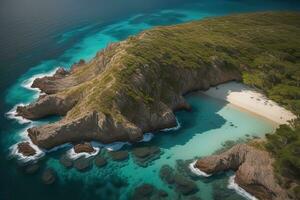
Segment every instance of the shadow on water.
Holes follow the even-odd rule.
[[[178,145],[184,145],[191,140],[197,134],[202,134],[210,130],[217,129],[224,125],[226,121],[222,116],[217,113],[228,104],[224,101],[220,101],[199,93],[195,94],[191,94],[186,96],[187,101],[191,106],[193,110],[189,112],[185,111],[180,111],[176,113],[177,118],[181,126],[180,129],[167,132],[160,131],[156,136],[150,143],[154,144],[167,149],[173,146]]]

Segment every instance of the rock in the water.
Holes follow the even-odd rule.
[[[173,171],[175,171],[168,165],[163,165],[160,170],[160,177],[161,179],[169,184],[173,184],[174,182],[174,175]]]
[[[245,144],[238,144],[227,151],[219,155],[215,155],[211,156],[201,159],[196,162],[195,167],[209,174],[215,173],[227,170],[235,170],[236,172],[235,182],[241,187],[256,197],[260,199],[267,200],[288,200],[289,198],[286,191],[280,187],[274,174],[273,165],[272,167],[273,160],[268,152],[260,150]]]
[[[111,175],[109,179],[112,184],[113,185],[117,188],[120,188],[127,185],[128,184],[126,180],[121,178],[122,177],[120,177],[116,175]]]
[[[83,143],[77,144],[74,146],[74,149],[75,153],[91,153],[95,152],[95,150],[91,144],[87,142]]]
[[[29,174],[33,174],[37,172],[40,168],[40,165],[38,164],[31,164],[25,167],[25,173]]]
[[[56,179],[56,174],[54,170],[50,169],[46,169],[43,173],[42,175],[42,179],[43,183],[49,185],[54,183]]]
[[[160,178],[168,184],[173,185],[175,185],[176,189],[176,191],[180,193],[180,194],[187,195],[193,194],[198,191],[198,187],[197,186],[193,181],[186,177],[180,174],[175,172],[173,168],[168,165],[165,165],[161,167],[160,172]]]
[[[137,164],[143,167],[145,167],[153,160],[158,158],[160,154],[160,150],[159,147],[153,146],[149,146],[151,147],[140,147],[134,148],[132,152],[135,157],[135,162],[136,160]]]
[[[67,168],[71,168],[73,166],[73,162],[68,156],[64,155],[62,155],[59,160],[62,165]]]
[[[138,200],[159,199],[163,199],[167,197],[168,197],[168,193],[162,190],[157,189],[157,188],[150,184],[146,184],[148,183],[140,185],[136,188],[133,194],[133,198],[131,199]]]
[[[20,144],[19,142],[17,149],[18,147],[18,152],[25,156],[32,156],[36,154],[36,150],[31,146],[29,142],[21,142]]]
[[[75,159],[74,166],[78,171],[85,171],[91,168],[92,166],[92,160],[93,159],[89,158],[82,157],[80,158],[76,160]]]
[[[128,155],[129,156],[127,151],[113,151],[109,152],[110,155],[113,160],[118,161],[122,161],[128,159]]]
[[[194,182],[187,178],[179,174],[176,174],[174,177],[174,181],[176,185],[176,190],[180,193],[184,195],[188,195],[196,193],[198,191],[198,187],[197,186]]]
[[[104,167],[107,163],[106,157],[105,159],[104,157],[99,155],[100,156],[96,156],[95,158],[95,162],[94,160],[96,166],[99,167]]]

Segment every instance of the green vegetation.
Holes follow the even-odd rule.
[[[299,187],[300,179],[300,127],[299,122],[293,122],[292,126],[282,125],[277,129],[275,134],[271,134],[267,135],[267,139],[266,148],[271,152],[272,152],[276,159],[275,164],[275,170],[284,177],[279,177],[280,183],[287,188],[293,187],[293,189],[298,198],[300,197]],[[299,186],[293,186],[292,183],[296,184]]]
[[[75,87],[63,91],[62,95],[80,97],[79,103],[68,113],[67,118],[73,118],[89,110],[95,110],[110,114],[121,122],[124,115],[128,118],[134,117],[133,110],[138,111],[141,104],[148,109],[161,109],[152,105],[161,100],[167,106],[174,95],[180,93],[184,84],[181,74],[185,69],[196,73],[201,71],[203,76],[198,79],[205,79],[206,71],[212,69],[212,61],[216,58],[223,63],[223,70],[238,70],[242,75],[244,83],[260,89],[269,97],[300,116],[300,13],[281,12],[259,13],[236,15],[208,19],[175,26],[159,27],[142,33],[107,49],[102,53],[106,55],[106,69],[95,77],[94,73],[100,71],[97,57],[92,61],[79,69],[75,76],[76,80],[82,80],[86,77],[94,77],[89,80]],[[300,162],[300,130],[298,121],[293,127],[281,126],[274,134],[268,135],[266,148],[272,152],[276,159],[276,170],[281,174],[290,178],[295,177],[299,182]],[[114,103],[122,98],[122,102]]]

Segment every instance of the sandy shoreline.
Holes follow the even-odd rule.
[[[245,85],[241,83],[233,82],[222,84],[216,87],[212,87],[208,90],[201,93],[219,99],[224,100],[238,107],[268,119],[278,124],[286,124],[290,120],[296,118],[294,114],[282,107],[273,101],[268,99],[265,95],[256,90]]]

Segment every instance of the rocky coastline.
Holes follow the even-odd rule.
[[[162,79],[156,89],[149,89],[149,82],[148,77],[151,72],[138,70],[129,77],[133,81],[123,88],[117,89],[113,88],[114,94],[110,94],[110,102],[106,102],[111,106],[109,112],[103,111],[101,107],[97,108],[81,105],[85,104],[90,95],[97,95],[95,91],[90,91],[91,87],[97,90],[94,85],[106,78],[106,72],[114,69],[115,63],[120,53],[117,51],[122,51],[127,48],[127,41],[109,45],[111,46],[99,53],[91,62],[87,63],[76,64],[69,71],[59,68],[53,77],[49,77],[39,78],[34,81],[32,87],[38,88],[46,95],[42,95],[36,101],[26,106],[18,106],[17,111],[18,115],[28,119],[38,119],[53,115],[59,115],[65,117],[58,122],[38,127],[33,127],[28,129],[28,135],[34,144],[45,149],[49,149],[67,143],[77,143],[83,141],[97,141],[103,143],[111,143],[117,141],[123,141],[136,142],[142,139],[143,133],[150,132],[154,132],[159,130],[176,126],[176,118],[173,111],[184,109],[189,111],[191,108],[185,100],[183,95],[196,90],[205,90],[212,86],[231,81],[241,81],[241,74],[237,69],[227,69],[228,63],[223,59],[216,57],[211,57],[209,63],[201,63],[199,69],[180,68],[174,69],[170,68],[166,73],[171,74],[178,83],[176,88],[167,81]],[[132,97],[132,91],[140,88],[145,88],[142,90],[150,90],[151,97],[147,95],[143,100],[140,96]],[[117,84],[115,79],[105,85],[109,90]],[[102,105],[102,97],[108,98],[100,95],[95,101]],[[159,66],[148,67],[158,71]],[[137,108],[128,111],[128,106]],[[107,55],[115,54],[112,58]],[[118,77],[122,70],[115,75]],[[170,89],[165,93],[166,88]],[[138,37],[142,40],[142,35]],[[133,91],[135,96],[137,91]]]
[[[264,200],[286,200],[290,199],[290,198],[286,191],[279,185],[275,175],[274,170],[272,165],[274,161],[269,153],[246,144],[238,144],[233,147],[227,151],[218,155],[214,155],[203,158],[198,160],[194,165],[195,168],[200,170],[205,173],[210,174],[214,174],[223,172],[229,170],[235,171],[235,176],[234,181],[243,189],[259,199]]]

